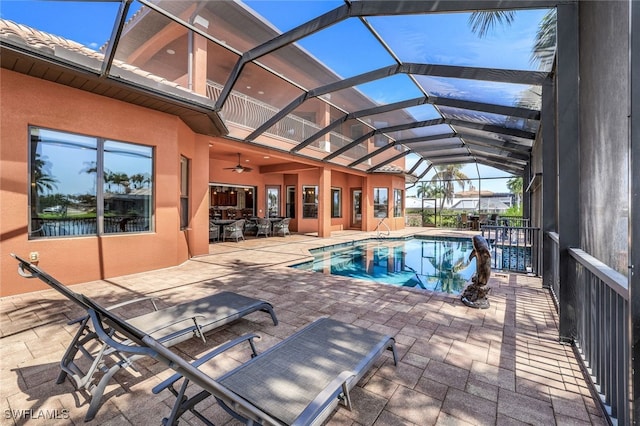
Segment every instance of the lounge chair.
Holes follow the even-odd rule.
[[[228,225],[223,225],[223,241],[226,241],[226,239],[234,239],[237,243],[241,238],[244,242],[244,233],[243,235],[245,221],[244,219],[240,219]]]
[[[221,292],[210,296],[158,310],[151,297],[138,298],[103,309],[109,311],[147,300],[152,302],[156,310],[130,319],[126,322],[166,347],[172,346],[194,337],[198,337],[205,341],[205,333],[256,311],[268,312],[275,326],[279,324],[271,303],[230,292]],[[91,402],[84,420],[88,421],[94,418],[100,406],[102,395],[112,376],[123,368],[132,367],[132,362],[139,357],[127,348],[136,343],[129,338],[119,338],[115,335],[105,339],[95,327],[91,327],[89,313],[85,316],[74,320],[68,324],[78,324],[79,328],[60,362],[61,368],[57,383],[63,383],[66,377],[70,378],[77,389],[88,391],[91,395]],[[39,278],[74,302],[78,303],[78,298],[88,300],[87,296],[78,295],[30,262],[12,254],[19,262],[19,274],[27,278]],[[84,359],[89,361],[89,366],[84,372],[81,366],[85,366],[88,362],[79,362]],[[82,356],[76,359],[78,352]],[[80,304],[86,309],[86,304]],[[98,373],[103,375],[98,379]]]
[[[185,396],[189,381],[204,380],[201,370],[180,372],[152,388],[155,394],[167,388],[177,397],[169,418],[163,420],[164,425],[175,425],[182,414],[189,410],[202,420],[207,419],[194,407],[211,395],[230,415],[247,424],[303,425],[320,424],[330,416],[334,408],[341,402],[351,410],[350,391],[386,350],[392,351],[394,364],[398,365],[393,337],[328,318],[321,318],[257,356],[253,342],[254,335],[243,336],[216,349],[191,364],[196,368],[232,347],[248,340],[253,352],[252,359],[204,386],[200,383],[202,390],[189,397]],[[178,391],[173,385],[184,377]]]
[[[176,413],[186,404],[195,411],[195,405],[211,395],[228,411],[247,424],[278,425],[304,425],[319,424],[326,420],[340,401],[351,409],[349,392],[386,350],[392,351],[394,363],[398,364],[394,339],[383,334],[327,318],[320,319],[216,380],[201,371],[197,367],[231,347],[249,340],[253,354],[257,354],[253,341],[257,336],[253,334],[246,335],[225,344],[191,364],[172,351],[162,342],[80,293],[75,293],[28,262],[16,256],[20,263],[18,272],[29,277],[38,277],[85,310],[98,339],[127,359],[149,355],[178,373],[155,387],[154,392],[160,392],[184,377],[181,392],[183,396],[189,380],[204,390],[192,398],[177,397]]]
[[[290,218],[285,218],[280,221],[274,223],[273,226],[273,234],[276,235],[282,235],[283,237],[290,234],[289,228]]]

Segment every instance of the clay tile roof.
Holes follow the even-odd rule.
[[[0,38],[6,38],[13,36],[24,41],[27,44],[35,49],[49,48],[54,49],[58,46],[63,47],[69,50],[89,56],[98,59],[102,59],[103,55],[88,48],[79,43],[51,34],[5,19],[0,19]]]
[[[399,174],[404,173],[404,169],[400,167],[394,165],[388,164],[390,165],[385,165],[375,170],[375,172],[380,173],[397,173]]]
[[[101,62],[104,60],[104,54],[91,49],[77,42],[62,37],[38,30],[22,24],[18,24],[12,21],[4,19],[0,19],[0,42],[13,39],[19,41],[25,44],[31,49],[41,53],[50,55],[55,54],[56,49],[64,49]],[[113,60],[113,67],[120,70],[130,72],[153,81],[159,83],[191,93],[193,92],[179,85],[164,78],[150,73],[141,69],[118,60]],[[54,52],[47,52],[50,50]]]

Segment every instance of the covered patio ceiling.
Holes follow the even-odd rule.
[[[343,1],[277,2],[126,0],[105,3],[116,4],[109,19],[113,20],[108,41],[102,45],[99,67],[71,55],[59,55],[55,58],[98,73],[99,78],[145,86],[122,71],[122,62],[143,56],[142,49],[159,40],[160,29],[173,27],[186,37],[175,36],[175,43],[134,65],[173,82],[187,67],[196,37],[204,38],[209,47],[208,79],[216,79],[207,90],[211,103],[171,88],[171,99],[181,98],[181,108],[189,107],[210,120],[228,138],[273,149],[274,136],[286,142],[278,149],[292,154],[368,172],[380,171],[394,161],[406,156],[409,173],[422,178],[432,166],[471,163],[487,165],[515,175],[522,175],[530,160],[531,149],[540,129],[542,84],[550,72],[552,60],[539,64],[509,62],[510,51],[497,52],[496,37],[510,42],[515,48],[532,50],[531,32],[524,34],[518,26],[506,27],[495,37],[459,39],[445,34],[434,22],[450,19],[462,26],[453,31],[468,31],[468,13],[475,11],[536,10],[538,19],[545,10],[572,0]],[[240,132],[234,114],[239,99],[256,103],[262,112]],[[321,103],[329,113],[322,121],[315,115]],[[154,94],[164,87],[154,81]],[[365,148],[373,142],[375,151]],[[551,58],[556,47],[550,45]]]

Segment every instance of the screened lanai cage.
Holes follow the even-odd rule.
[[[408,221],[417,208],[420,224],[483,231],[494,247],[519,245],[523,237],[502,228],[540,228],[533,242],[541,247],[538,258],[522,265],[540,275],[557,302],[559,338],[574,346],[613,424],[640,423],[640,298],[635,296],[640,284],[633,268],[640,264],[639,236],[640,144],[640,1],[514,0],[486,1],[328,1],[320,2],[123,0],[113,1],[60,2],[71,9],[54,16],[45,9],[55,2],[4,2],[0,17],[72,39],[79,36],[70,32],[81,28],[90,33],[73,44],[52,47],[20,38],[25,29],[5,20],[1,46],[2,68],[132,102],[137,100],[118,89],[130,86],[150,97],[141,99],[153,107],[157,98],[172,102],[168,107],[201,132],[230,125],[225,137],[350,170],[368,176],[405,157],[407,168],[390,171],[417,178],[404,189]],[[528,62],[528,45],[523,65],[512,62],[523,26],[537,23],[550,11],[557,11],[557,42],[549,50],[552,59],[541,68]],[[467,15],[481,7],[491,10],[520,9],[510,32],[481,41],[454,37],[468,31]],[[206,50],[225,66],[213,61],[202,95],[178,87],[192,87],[191,52]],[[437,169],[460,164],[467,180],[436,175]],[[139,49],[158,39],[164,43],[152,55]],[[505,174],[485,174],[480,166],[493,166]],[[524,177],[520,188],[506,186],[511,178]],[[158,80],[141,79],[139,70],[157,76]],[[310,68],[309,56],[327,66]],[[65,71],[65,79],[48,68],[55,66]],[[139,62],[136,69],[125,65],[132,57]],[[155,37],[161,28],[173,38]],[[510,217],[521,217],[522,223],[503,222]],[[21,20],[11,10],[28,11]],[[86,49],[94,51],[91,56],[77,54]],[[477,55],[481,44],[488,56]],[[507,39],[507,48],[494,44]],[[15,149],[8,145],[3,155]]]
[[[454,165],[436,166],[421,180],[408,186],[406,204],[407,226],[430,226],[450,228],[460,228],[462,215],[483,217],[482,223],[492,217],[494,222],[498,216],[504,221],[508,219],[510,225],[524,226],[529,215],[523,215],[523,198],[522,178],[493,168],[480,165]]]

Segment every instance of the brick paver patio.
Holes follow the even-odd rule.
[[[281,323],[276,327],[264,313],[255,313],[209,334],[207,343],[194,339],[173,348],[189,360],[232,338],[252,331],[262,336],[257,348],[262,351],[319,317],[328,316],[396,336],[401,363],[395,368],[387,355],[365,377],[352,392],[354,411],[339,408],[327,423],[333,425],[510,425],[525,424],[548,425],[607,425],[593,399],[571,347],[558,343],[558,319],[551,299],[538,278],[519,274],[493,273],[491,282],[490,309],[476,310],[464,306],[456,296],[376,284],[293,269],[285,266],[308,258],[308,248],[368,237],[374,234],[344,231],[327,240],[303,235],[212,244],[209,256],[197,257],[177,267],[72,286],[106,305],[144,295],[155,295],[167,306],[228,289],[272,302]],[[67,382],[57,385],[58,363],[76,328],[65,323],[83,313],[52,289],[0,300],[0,385],[2,424],[92,424],[135,425],[159,424],[169,412],[174,398],[167,392],[154,396],[150,389],[173,372],[149,358],[136,362],[137,371],[120,371],[108,389],[96,419],[88,423],[83,421],[88,405],[86,397]],[[247,360],[249,351],[242,346],[219,358],[207,371],[215,376]],[[202,404],[208,417],[217,425],[238,424],[211,400]],[[191,413],[184,416],[180,424],[201,424]],[[48,412],[59,415],[57,420],[44,419]],[[393,235],[417,233],[413,227]],[[435,230],[418,229],[422,234],[439,232]],[[39,265],[46,271],[46,259]]]

